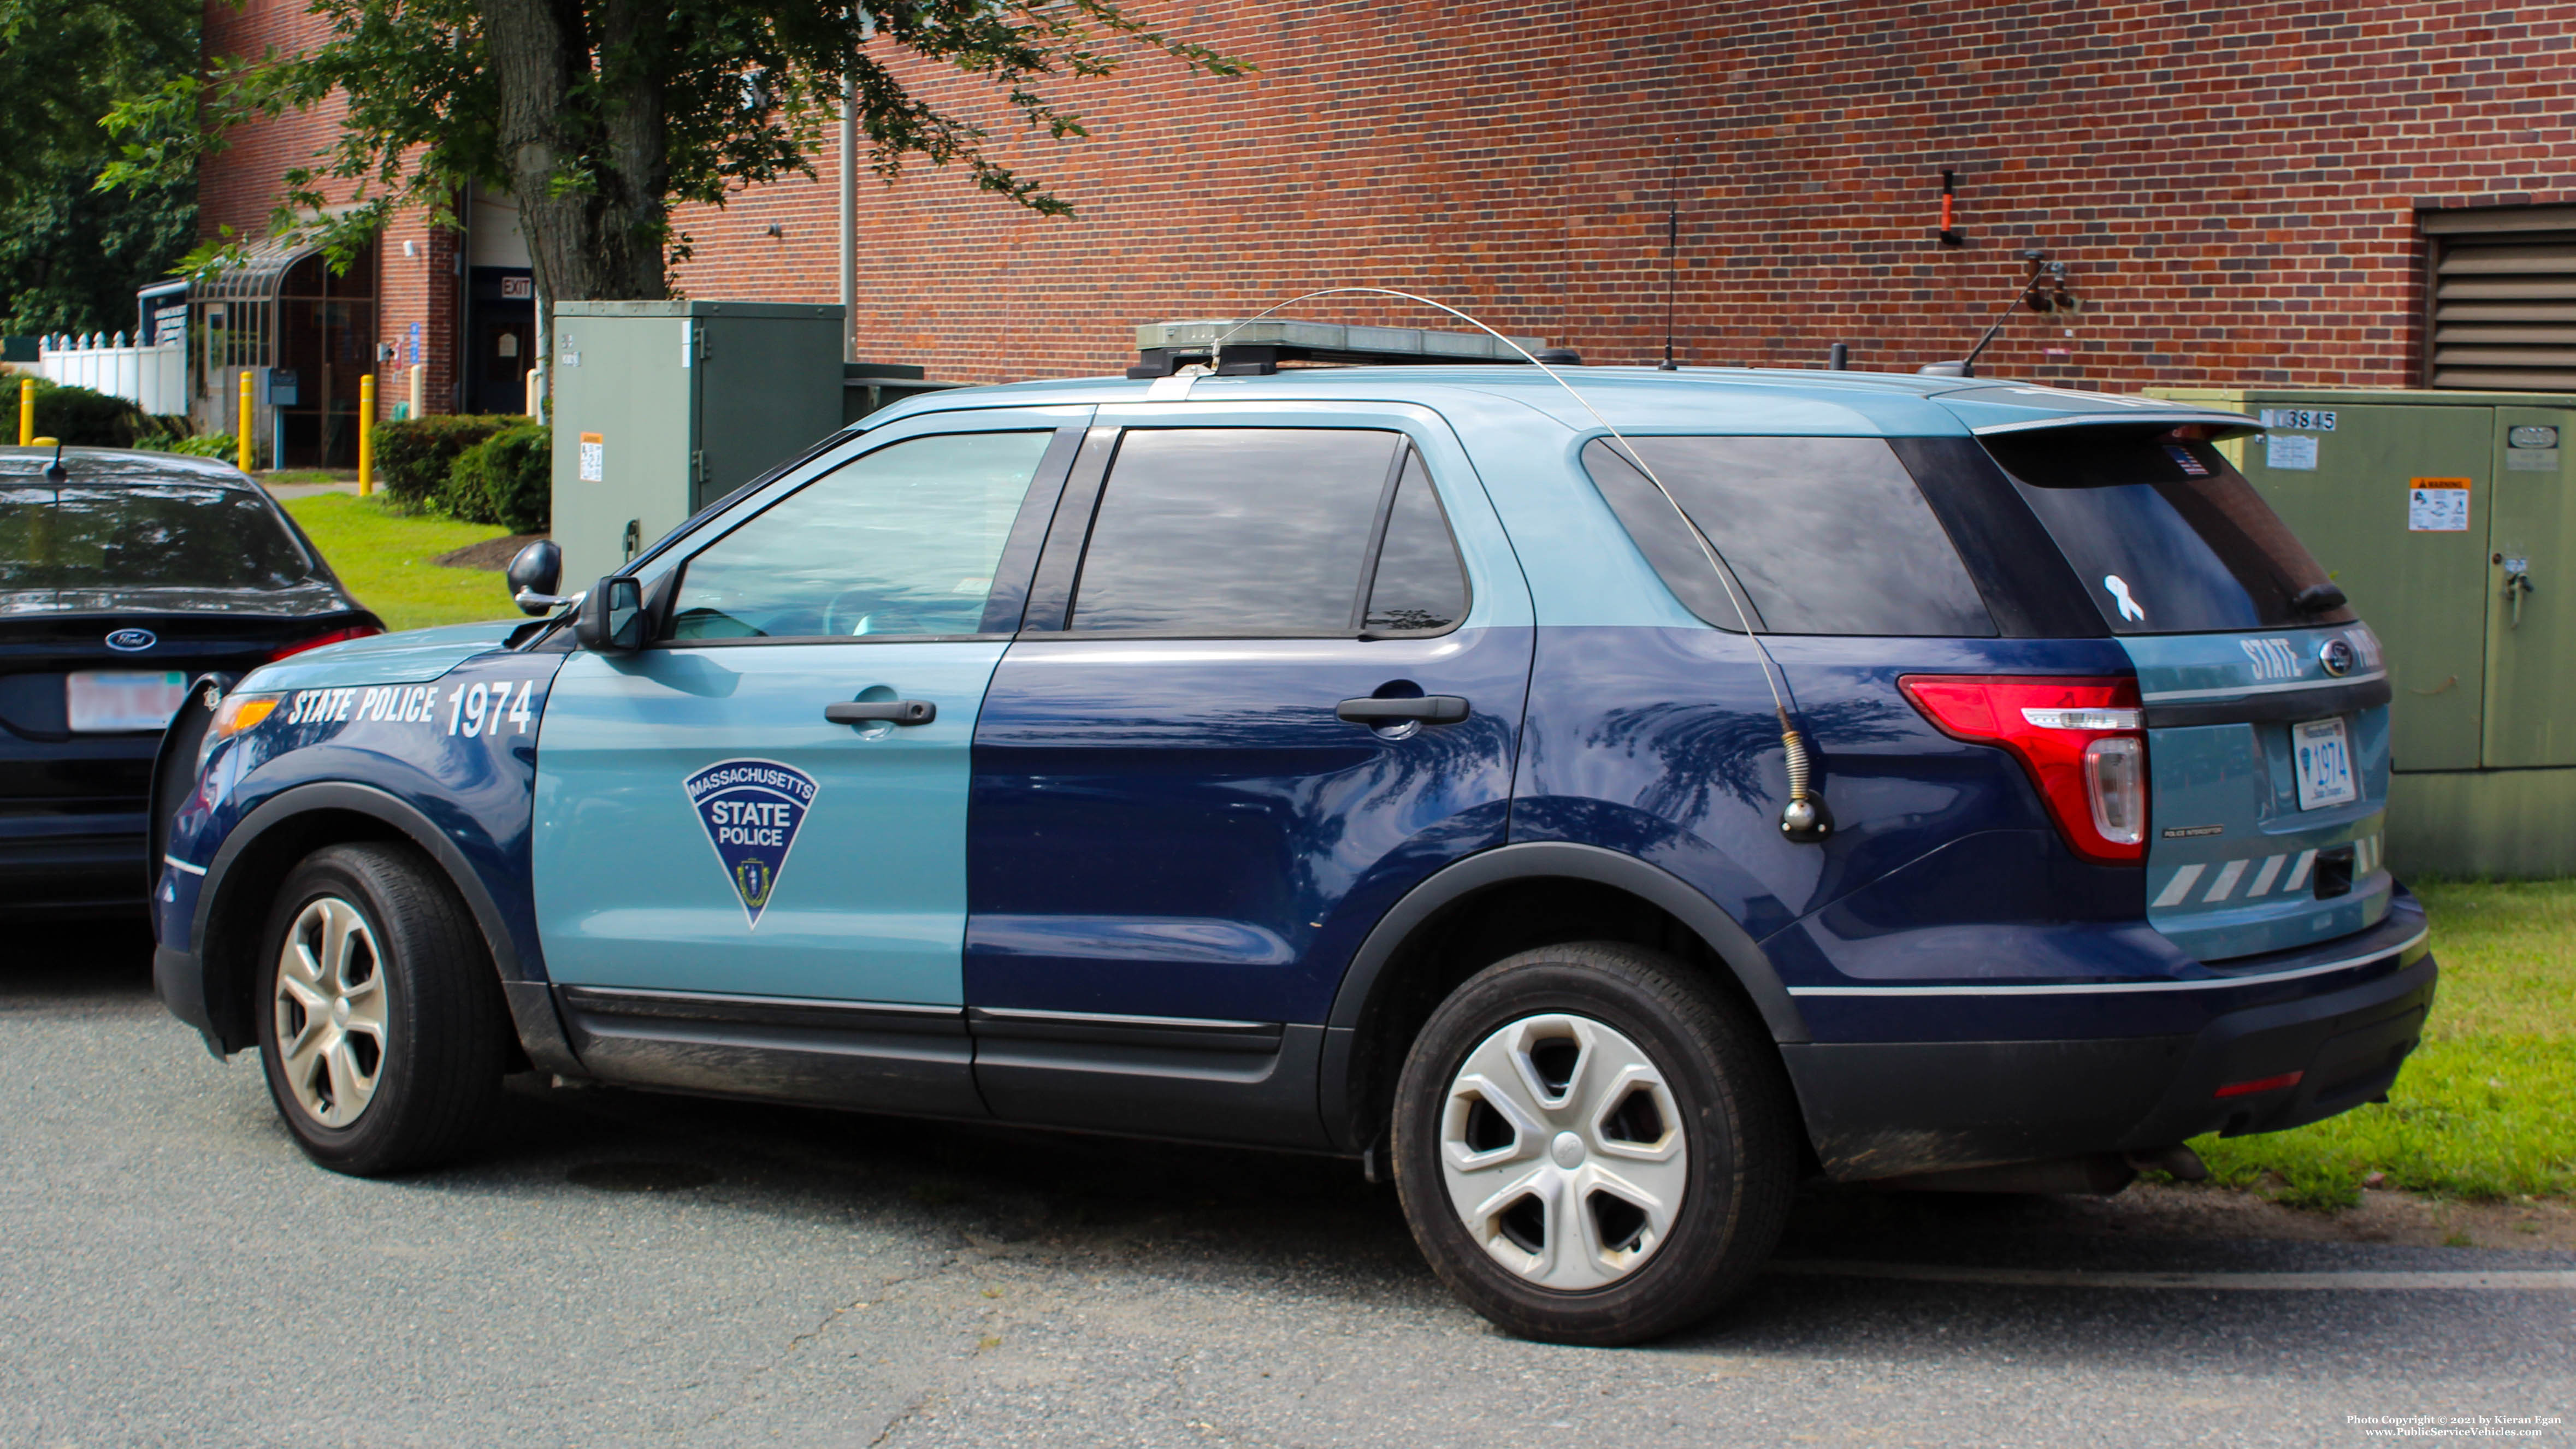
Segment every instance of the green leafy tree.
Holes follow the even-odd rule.
[[[164,275],[197,241],[194,175],[159,175],[113,192],[96,189],[104,171],[124,158],[100,119],[120,104],[153,100],[197,71],[199,5],[196,0],[0,0],[0,95],[9,98],[7,145],[0,149],[0,326],[13,333],[119,331],[135,326],[134,291]]]
[[[668,266],[689,252],[670,220],[675,203],[723,203],[735,190],[813,171],[813,154],[847,93],[871,169],[891,181],[909,158],[967,168],[980,188],[1044,215],[1070,214],[1064,199],[988,155],[985,127],[923,99],[897,74],[907,60],[945,65],[986,81],[1024,123],[1059,140],[1086,135],[1079,117],[1047,96],[1049,83],[1108,75],[1129,52],[1160,52],[1207,76],[1238,76],[1247,64],[1157,31],[1108,0],[602,0],[313,0],[330,38],[308,53],[209,58],[204,75],[131,102],[110,119],[130,148],[114,179],[130,185],[170,176],[222,141],[226,127],[344,97],[348,110],[333,145],[288,175],[275,227],[312,236],[342,265],[399,209],[419,207],[443,221],[471,182],[515,197],[541,295],[551,300],[666,297]],[[220,247],[196,255],[196,266],[220,260]]]

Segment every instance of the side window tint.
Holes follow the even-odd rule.
[[[1886,441],[1873,438],[1648,437],[1631,440],[1741,585],[1760,629],[1793,634],[1991,637],[1997,632],[1986,606],[1938,520]],[[1668,508],[1643,506],[1652,489],[1608,440],[1596,440],[1585,449],[1586,465],[1647,556],[1683,601],[1711,622],[1738,628],[1733,609],[1712,586],[1708,566]],[[1640,528],[1659,530],[1664,537],[1638,536]]]
[[[1045,431],[943,435],[913,439],[871,452],[803,487],[690,558],[673,601],[671,635],[674,639],[863,637],[978,633],[995,571],[1019,508],[1053,436]]]
[[[1353,429],[1133,429],[1123,436],[1097,508],[1075,591],[1070,628],[1090,634],[1189,636],[1349,636],[1370,544],[1399,440],[1396,434]]]
[[[1464,618],[1469,598],[1465,572],[1441,505],[1419,453],[1408,450],[1380,549],[1364,626],[1371,633],[1428,633],[1452,629]]]

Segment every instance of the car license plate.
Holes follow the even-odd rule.
[[[95,671],[70,673],[66,678],[66,708],[70,730],[83,733],[158,731],[165,727],[187,695],[187,675],[178,671]]]
[[[2303,810],[2351,803],[2357,798],[2345,721],[2340,718],[2294,724],[2292,738],[2298,807]]]

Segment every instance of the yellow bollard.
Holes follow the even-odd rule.
[[[361,377],[357,453],[359,494],[363,497],[372,494],[372,431],[376,410],[376,376],[371,372]]]
[[[35,435],[34,379],[22,378],[19,391],[19,446],[32,446]]]
[[[246,369],[239,374],[239,401],[237,435],[237,467],[246,474],[252,471],[254,456],[252,432],[254,421],[254,379],[250,370]]]

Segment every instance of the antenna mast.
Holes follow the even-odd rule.
[[[1678,371],[1674,355],[1675,299],[1677,276],[1678,213],[1677,199],[1668,195],[1667,299],[1664,353],[1658,371]]]

